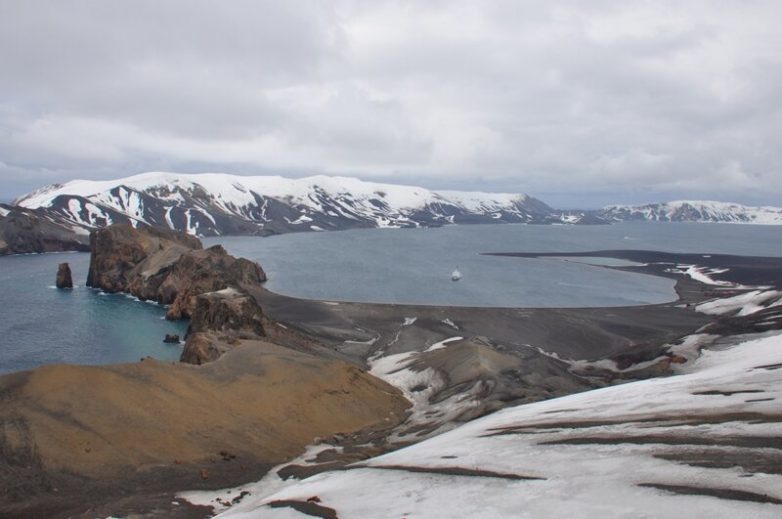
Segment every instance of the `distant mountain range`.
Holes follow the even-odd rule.
[[[321,176],[293,179],[276,176],[239,176],[224,174],[183,174],[152,172],[115,180],[99,181],[76,180],[63,184],[51,185],[17,199],[11,204],[0,204],[0,231],[15,232],[30,218],[56,238],[64,231],[84,236],[92,229],[118,223],[171,228],[202,236],[225,235],[268,235],[288,232],[390,227],[433,227],[451,224],[527,223],[534,224],[604,224],[618,221],[639,220],[682,222],[721,222],[763,224],[782,224],[782,207],[748,207],[730,203],[699,201],[682,201],[634,206],[612,206],[592,211],[557,210],[526,194],[443,191],[434,191],[419,187],[366,182],[354,178]]]
[[[713,201],[673,201],[671,202],[631,206],[627,205],[617,205],[605,207],[597,213],[602,218],[609,221],[622,221],[637,220],[683,222],[712,222],[758,224],[782,224],[782,208],[776,207],[751,207],[738,204]]]
[[[589,212],[557,211],[529,195],[454,191],[433,191],[419,187],[367,182],[352,178],[320,176],[292,179],[275,176],[246,177],[223,174],[200,174],[147,173],[122,179],[107,181],[75,180],[62,185],[52,185],[14,200],[14,205],[35,211],[53,222],[86,230],[116,223],[126,223],[168,227],[204,236],[229,234],[264,235],[300,231],[390,227],[433,227],[447,224],[490,223],[605,223]]]

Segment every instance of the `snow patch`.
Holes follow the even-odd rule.
[[[777,306],[782,304],[782,292],[774,290],[755,290],[746,293],[727,298],[722,298],[709,301],[700,304],[695,307],[696,311],[711,315],[721,315],[734,314],[737,316],[747,316],[770,307]]]
[[[250,503],[256,501],[290,486],[294,485],[299,481],[294,478],[284,480],[279,477],[277,471],[290,464],[306,466],[311,464],[320,452],[336,448],[327,444],[308,446],[303,454],[294,459],[274,467],[259,481],[236,487],[210,491],[188,491],[177,494],[177,497],[197,506],[211,506],[217,514],[231,508],[233,512],[239,512],[251,508]],[[246,497],[238,503],[232,505],[232,500],[246,492]]]
[[[212,294],[217,294],[221,296],[230,296],[239,295],[240,293],[238,290],[232,287],[227,287],[227,288],[220,290],[212,292]]]
[[[170,229],[175,229],[175,226],[171,218],[171,212],[173,209],[173,207],[170,207],[166,209],[165,216],[165,220]]]
[[[441,320],[442,323],[456,330],[457,330],[461,329],[449,318],[444,318],[446,319]]]
[[[716,274],[720,274],[728,271],[728,269],[716,268],[700,267],[696,265],[677,265],[673,268],[665,270],[672,273],[687,275],[694,280],[705,284],[717,286],[736,287],[736,284],[726,281],[716,280],[711,277]]]
[[[434,351],[439,349],[446,348],[449,343],[465,339],[460,336],[456,336],[438,342],[432,345],[424,351],[429,352]]]

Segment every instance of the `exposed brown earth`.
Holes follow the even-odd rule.
[[[0,482],[5,499],[0,507],[0,517],[62,517],[84,509],[86,502],[95,507],[119,498],[125,493],[140,494],[188,488],[218,488],[258,478],[271,466],[299,454],[315,438],[364,429],[391,428],[402,420],[409,403],[392,387],[347,363],[319,358],[260,341],[245,341],[218,360],[203,366],[162,363],[151,359],[135,364],[96,367],[53,365],[0,378],[0,420],[2,424]]]

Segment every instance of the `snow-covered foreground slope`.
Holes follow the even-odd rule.
[[[712,201],[674,201],[670,202],[631,206],[627,205],[617,205],[605,207],[598,214],[607,220],[639,220],[685,222],[713,222],[782,225],[782,208],[776,207],[751,207],[738,204]]]
[[[269,480],[252,490],[252,494],[220,516],[227,518],[296,518],[304,511],[314,516],[347,518],[532,517],[679,518],[683,517],[782,518],[782,335],[771,335],[732,345],[714,344],[696,360],[680,367],[680,375],[618,385],[543,402],[506,409],[410,447],[350,466],[345,470],[323,473],[279,489],[280,483]]]
[[[49,186],[16,200],[15,204],[32,209],[38,209],[54,220],[87,227],[98,227],[120,222],[168,227],[202,235],[229,234],[264,234],[302,230],[321,230],[363,227],[412,227],[462,223],[526,222],[543,223],[557,222],[578,223],[582,215],[575,213],[564,215],[556,212],[540,201],[523,194],[446,191],[436,192],[419,187],[366,182],[353,178],[321,176],[293,179],[276,176],[238,176],[218,173],[186,174],[152,172],[120,179],[104,181],[75,180],[62,185]]]

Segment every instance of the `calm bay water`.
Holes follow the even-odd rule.
[[[140,357],[150,356],[163,360],[178,360],[182,346],[162,343],[165,333],[177,333],[182,337],[187,327],[187,322],[172,322],[163,320],[166,311],[159,305],[137,301],[124,295],[103,293],[84,286],[89,263],[89,254],[83,253],[28,255],[0,257],[0,334],[2,346],[0,350],[0,373],[29,369],[47,363],[101,364],[139,361]],[[75,288],[71,290],[58,290],[53,286],[59,262],[68,262],[71,266]]]
[[[223,243],[232,254],[259,261],[270,277],[267,287],[282,294],[315,299],[472,306],[608,306],[656,303],[675,299],[672,280],[615,271],[582,263],[552,259],[528,259],[481,256],[481,252],[563,252],[608,249],[642,249],[681,252],[782,256],[782,226],[763,226],[627,223],[608,226],[528,226],[522,225],[454,226],[437,229],[396,230],[392,229],[293,234],[269,238],[227,237],[204,239],[205,245]],[[137,361],[144,355],[172,361],[179,358],[181,347],[162,343],[165,333],[185,333],[187,322],[165,322],[163,307],[120,295],[109,295],[84,287],[90,255],[76,253],[0,257],[0,373],[29,369],[47,363],[100,364]],[[58,262],[70,262],[76,288],[67,292],[53,289]],[[464,278],[452,283],[449,275],[457,266]]]
[[[757,226],[718,224],[667,224],[638,222],[601,226],[550,226],[516,225],[454,226],[432,229],[375,229],[320,233],[290,234],[268,238],[219,237],[205,240],[206,244],[222,243],[231,253],[260,262],[269,276],[267,286],[270,290],[295,297],[344,301],[497,307],[516,306],[539,307],[619,306],[667,302],[675,299],[672,280],[611,270],[570,261],[482,256],[482,252],[562,252],[610,249],[641,249],[681,252],[782,256],[782,226]],[[458,282],[451,282],[450,273],[457,267],[464,277]]]

